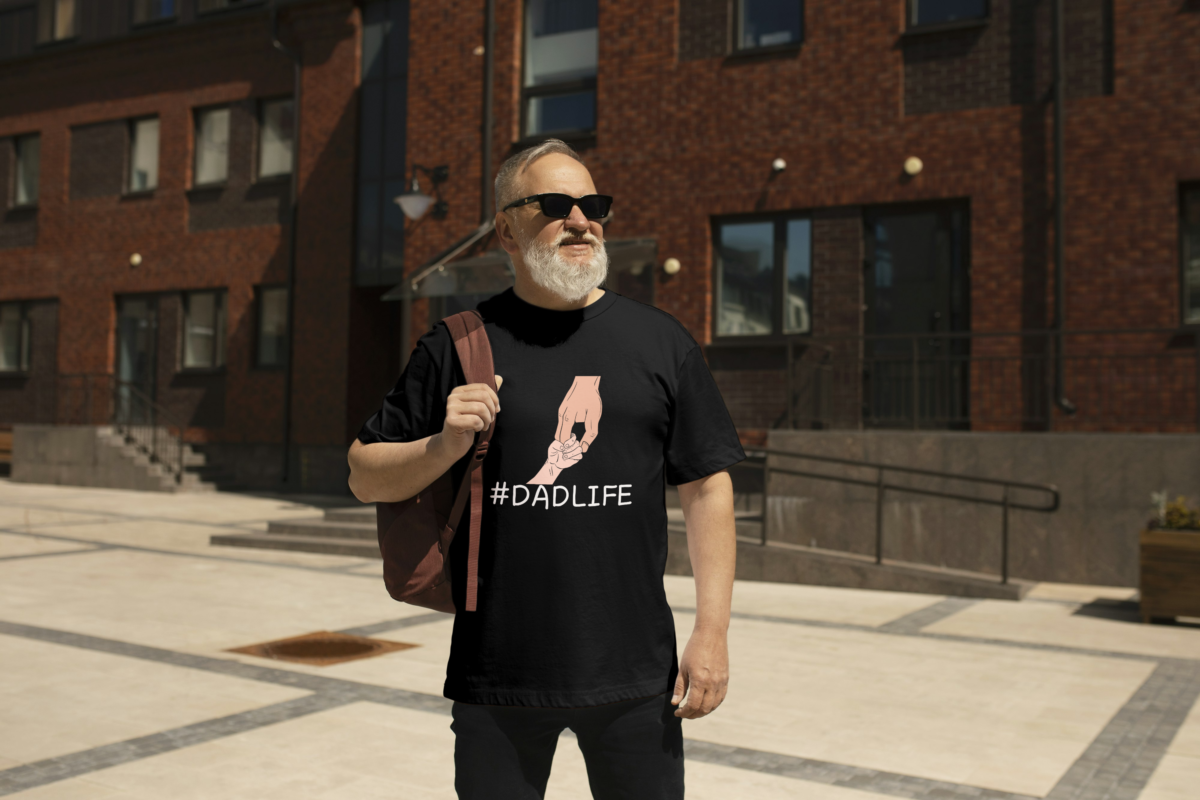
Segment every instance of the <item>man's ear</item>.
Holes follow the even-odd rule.
[[[497,212],[494,225],[496,236],[502,248],[510,254],[514,255],[520,252],[510,220],[506,214],[502,212]]]

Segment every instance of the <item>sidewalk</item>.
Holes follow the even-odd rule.
[[[229,494],[177,495],[21,484],[0,479],[0,793],[30,800],[422,798],[453,800],[453,735],[442,689],[452,618],[392,602],[382,584],[378,560],[208,546],[213,532],[266,530],[266,521],[320,513],[295,499]],[[1040,584],[1024,602],[1013,602],[744,582],[735,586],[730,688],[726,703],[708,718],[684,722],[689,800],[868,800],[881,797],[1196,800],[1200,789],[1200,624],[1142,626],[1128,603],[1134,589]],[[419,646],[325,668],[230,653],[227,649],[323,630],[355,632]],[[560,742],[547,798],[590,798],[581,754],[568,733]],[[665,578],[682,648],[692,627],[695,596],[690,577]]]

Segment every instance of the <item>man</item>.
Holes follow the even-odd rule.
[[[683,798],[682,720],[706,716],[724,700],[728,675],[727,636],[735,556],[732,486],[726,469],[746,456],[695,340],[673,316],[599,288],[608,271],[601,223],[612,199],[599,195],[578,155],[560,140],[550,140],[508,158],[496,177],[496,237],[513,260],[516,286],[478,305],[493,352],[499,393],[482,384],[467,385],[443,322],[420,338],[403,375],[349,449],[350,489],[362,502],[397,501],[413,496],[449,468],[457,486],[476,432],[495,425],[483,471],[484,500],[479,554],[477,610],[456,613],[444,694],[453,701],[457,795],[471,800],[543,797],[557,740],[565,726],[577,733],[594,798]],[[680,492],[697,592],[696,626],[678,662],[674,626],[662,582],[667,551],[664,475]],[[464,609],[467,536],[457,536],[449,552],[455,606]]]

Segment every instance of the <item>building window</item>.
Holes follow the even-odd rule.
[[[77,0],[38,0],[38,43],[57,41],[74,37],[76,33]]]
[[[198,0],[198,9],[201,13],[221,10],[260,3],[263,0]]]
[[[177,16],[179,0],[133,0],[133,24],[139,24],[172,19]]]
[[[258,177],[263,178],[290,174],[292,170],[293,139],[294,135],[293,100],[289,99],[265,101],[261,103],[259,111],[259,126]]]
[[[130,121],[130,170],[128,180],[128,191],[133,192],[151,191],[157,187],[159,152],[159,118],[154,117]]]
[[[256,365],[260,367],[281,367],[285,365],[287,354],[287,287],[258,287]]]
[[[0,303],[0,372],[28,372],[30,357],[30,319],[26,316],[24,304],[17,302]]]
[[[988,0],[909,0],[909,28],[970,20],[983,19],[988,15]]]
[[[526,0],[524,87],[523,91],[524,135],[530,137],[577,132],[587,133],[594,130],[596,114],[596,83],[598,48],[597,0]]]
[[[803,4],[801,0],[740,0],[737,4],[737,28],[735,38],[735,50],[745,50],[797,44],[801,41],[803,24]]]
[[[811,329],[811,222],[809,218],[791,215],[719,221],[715,226],[716,336],[736,336],[809,333]]]
[[[183,295],[184,320],[182,368],[215,368],[225,365],[225,292],[220,290],[205,291],[188,292]]]
[[[1200,324],[1200,184],[1193,184],[1184,187],[1181,193],[1181,239],[1183,314],[1185,324]]]
[[[40,134],[31,134],[14,138],[15,173],[13,205],[16,207],[37,205],[39,195],[40,143]]]
[[[227,106],[200,110],[196,113],[195,138],[195,165],[193,185],[198,186],[223,182],[227,179],[229,142],[230,110]]]

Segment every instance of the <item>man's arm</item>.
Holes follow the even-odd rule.
[[[349,487],[356,498],[363,502],[397,502],[415,496],[447,470],[471,448],[475,434],[493,423],[500,408],[497,394],[487,384],[468,384],[454,388],[447,399],[446,416],[442,432],[411,442],[378,442],[365,445],[356,438],[352,443],[347,456],[350,468]],[[498,374],[495,381],[498,389],[503,380]]]
[[[729,677],[727,639],[736,556],[736,530],[734,521],[732,484],[728,472],[723,470],[695,481],[679,485],[678,489],[686,524],[688,548],[696,586],[697,610],[693,632],[680,659],[679,673],[671,703],[678,705],[675,716],[692,719],[703,717],[718,707],[725,697]]]

